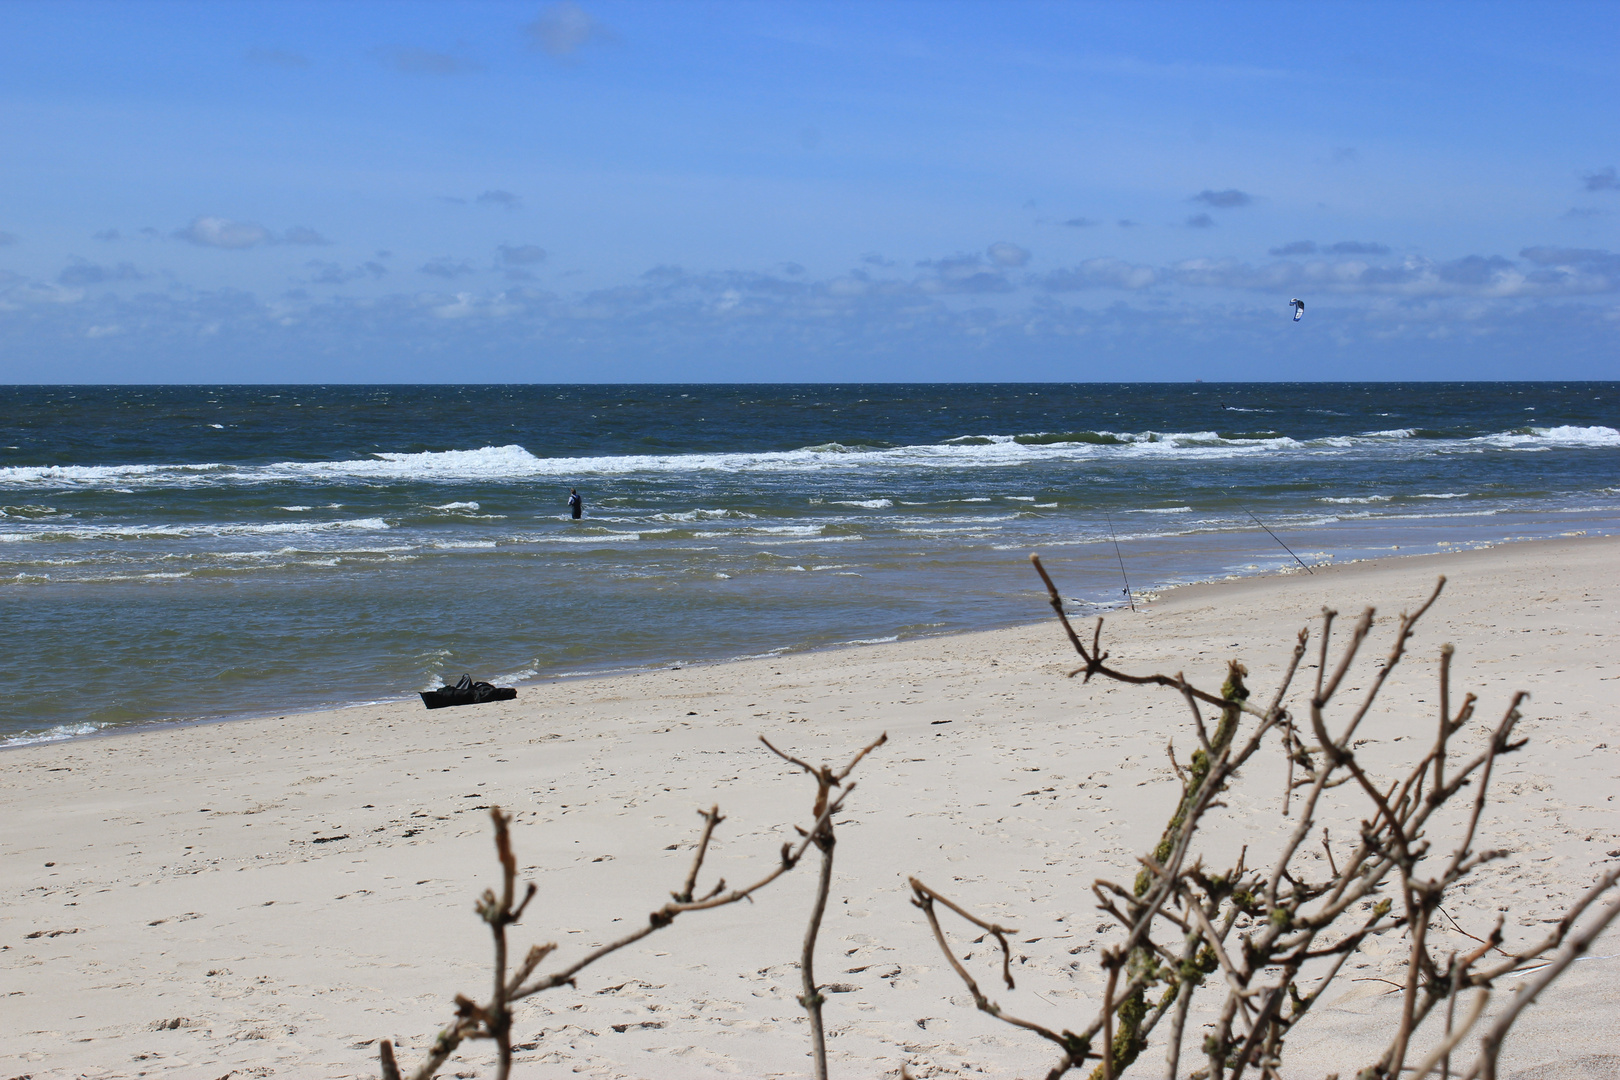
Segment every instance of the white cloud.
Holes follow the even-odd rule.
[[[502,244],[497,247],[497,256],[501,265],[507,267],[527,266],[543,262],[547,257],[547,252],[536,245],[510,245]]]
[[[49,357],[54,371],[138,359],[155,374],[166,364],[226,363],[256,378],[334,378],[328,360],[300,365],[288,357],[328,357],[342,345],[347,380],[444,376],[444,360],[455,357],[457,374],[487,378],[608,379],[625,376],[740,378],[761,370],[817,378],[983,377],[988,361],[1001,373],[1012,356],[1018,377],[1071,377],[1078,342],[1099,363],[1129,360],[1143,378],[1184,377],[1188,350],[1256,378],[1297,377],[1301,364],[1337,356],[1344,377],[1506,377],[1521,369],[1528,348],[1556,358],[1556,378],[1599,378],[1611,363],[1617,303],[1572,299],[1570,273],[1595,277],[1616,256],[1598,249],[1528,249],[1519,260],[1496,257],[1377,266],[1358,260],[1248,265],[1232,260],[1189,260],[1164,269],[1099,258],[1066,271],[1071,288],[1155,289],[1150,299],[1071,303],[1049,292],[965,305],[934,275],[915,280],[845,276],[809,282],[744,271],[690,272],[667,267],[620,287],[564,297],[525,288],[318,297],[293,291],[269,303],[233,290],[85,291],[0,275],[0,332],[18,363]],[[1277,281],[1342,298],[1312,307],[1329,338],[1278,332],[1286,317],[1274,301]],[[930,265],[953,274],[990,274],[983,258],[961,257]],[[1209,288],[1255,291],[1213,301],[1196,296]]]
[[[546,7],[537,19],[527,27],[532,45],[554,57],[562,59],[572,57],[580,47],[588,43],[612,40],[612,34],[578,5],[567,0]]]
[[[967,254],[936,260],[929,260],[918,263],[919,267],[932,269],[935,274],[917,279],[914,286],[925,294],[954,293],[995,293],[1012,291],[1013,286],[1000,270],[985,267],[983,258],[975,254]]]
[[[255,223],[239,222],[216,216],[198,216],[187,227],[175,231],[172,236],[202,246],[230,249],[243,249],[273,242],[269,230]]]
[[[402,73],[441,76],[464,74],[483,70],[483,66],[477,61],[447,53],[427,50],[399,48],[379,51],[377,55],[387,65]]]
[[[1151,266],[1132,264],[1116,258],[1104,257],[1087,260],[1074,267],[1056,270],[1035,280],[1037,284],[1048,291],[1063,292],[1097,288],[1114,288],[1130,290],[1144,289],[1159,283],[1160,272]]]
[[[491,189],[480,194],[475,200],[478,204],[499,206],[508,210],[515,210],[521,207],[521,197],[508,191],[497,189]]]
[[[77,258],[60,273],[57,279],[60,284],[70,286],[80,286],[142,279],[146,276],[141,273],[131,264],[127,262],[120,263],[115,266],[104,266]]]
[[[1190,201],[1200,202],[1212,207],[1225,209],[1248,206],[1254,201],[1253,196],[1237,189],[1227,189],[1220,191],[1206,189],[1192,197]]]
[[[284,231],[281,242],[292,244],[313,245],[327,245],[331,243],[314,229],[301,226],[294,226]]]
[[[1020,267],[1026,265],[1032,255],[1029,251],[1015,244],[1007,242],[998,242],[990,245],[987,250],[988,256],[992,262],[999,266],[1008,267]]]
[[[476,272],[475,268],[468,260],[458,260],[448,256],[440,256],[430,260],[419,268],[419,272],[449,279]]]
[[[1584,190],[1591,192],[1609,190],[1620,190],[1620,175],[1614,166],[1608,166],[1583,175]]]

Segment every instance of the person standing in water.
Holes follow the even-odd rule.
[[[576,520],[582,517],[583,504],[582,499],[576,489],[571,488],[569,497],[567,501],[571,517]]]

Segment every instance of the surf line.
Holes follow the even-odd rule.
[[[1134,600],[1130,588],[1120,548],[1111,519],[1111,514],[1105,510],[1105,516],[1116,553],[1124,583],[1124,591],[1131,609],[1135,613]]]
[[[1314,571],[1306,564],[1300,558],[1296,553],[1250,511],[1246,507],[1238,506],[1248,516],[1274,540],[1288,552],[1302,568],[1306,569],[1307,573],[1314,576]],[[1230,491],[1225,491],[1229,498],[1232,497]]]

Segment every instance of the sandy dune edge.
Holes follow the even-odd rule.
[[[908,873],[1019,929],[1019,989],[995,995],[1009,1009],[1058,1026],[1084,1022],[1100,996],[1095,949],[1113,939],[1088,890],[1097,875],[1126,879],[1160,830],[1174,786],[1164,741],[1191,746],[1184,705],[1166,694],[1065,680],[1073,657],[1052,623],[729,665],[527,687],[514,702],[426,713],[416,701],[19,748],[0,755],[0,1077],[375,1076],[373,1039],[395,1037],[414,1061],[458,992],[484,992],[488,943],[470,903],[495,877],[485,806],[511,809],[523,873],[542,889],[515,940],[560,942],[564,961],[640,922],[683,878],[703,807],[718,801],[725,815],[707,871],[737,884],[761,872],[807,810],[811,788],[756,743],[758,733],[814,761],[840,759],[883,730],[891,741],[861,768],[840,835],[838,870],[820,953],[835,1076],[891,1076],[903,1060],[921,1075],[1030,1075],[1051,1058],[1041,1044],[975,1013],[905,899]],[[1481,693],[1481,717],[1493,720],[1516,688],[1533,692],[1522,731],[1533,741],[1503,769],[1484,839],[1513,852],[1448,913],[1476,934],[1502,912],[1524,937],[1578,895],[1620,847],[1620,541],[1582,538],[1340,567],[1311,576],[1254,579],[1176,590],[1138,614],[1108,620],[1112,658],[1128,670],[1180,670],[1214,688],[1231,656],[1245,661],[1258,694],[1272,684],[1293,633],[1327,602],[1348,613],[1372,602],[1387,616],[1419,601],[1442,571],[1452,582],[1367,730],[1366,758],[1392,765],[1430,738],[1436,647],[1456,642],[1458,687]],[[687,1077],[804,1075],[807,1069],[795,962],[814,877],[800,869],[744,907],[690,915],[520,1012],[521,1076]],[[1509,1047],[1509,1075],[1550,1080],[1620,1075],[1620,935],[1613,932],[1522,1025]],[[1401,941],[1375,941],[1314,1025],[1295,1036],[1299,1076],[1356,1070],[1374,1057],[1365,1033],[1390,1004],[1380,981],[1400,960]],[[1277,836],[1280,780],[1261,763],[1207,840],[1213,856]],[[489,1076],[481,1046],[445,1075]]]

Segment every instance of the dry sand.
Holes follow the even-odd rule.
[[[562,963],[638,924],[683,881],[704,808],[717,801],[725,813],[702,884],[762,874],[809,807],[812,785],[762,748],[757,734],[813,761],[838,761],[884,730],[890,741],[863,764],[840,827],[834,891],[818,952],[834,1077],[894,1076],[904,1061],[920,1076],[1039,1075],[1054,1057],[1041,1041],[975,1012],[906,897],[912,873],[979,912],[1017,927],[1018,990],[1000,990],[990,953],[957,936],[984,984],[1008,1010],[1058,1027],[1084,1025],[1101,995],[1096,949],[1116,939],[1088,889],[1098,875],[1126,881],[1159,833],[1176,790],[1164,744],[1193,745],[1184,703],[1166,692],[1065,679],[1075,660],[1052,620],[1013,629],[731,664],[523,687],[517,701],[426,713],[415,699],[321,713],[181,727],[15,749],[0,755],[0,1077],[374,1077],[377,1038],[394,1037],[414,1064],[458,993],[485,994],[490,943],[471,903],[496,877],[486,806],[513,810],[519,864],[540,890],[514,940],[559,942]],[[1185,588],[1108,621],[1106,643],[1122,668],[1177,671],[1218,689],[1228,658],[1242,658],[1264,699],[1298,630],[1327,602],[1345,612],[1379,606],[1372,657],[1387,650],[1391,615],[1418,602],[1442,571],[1452,580],[1364,731],[1363,758],[1386,773],[1432,738],[1437,645],[1455,641],[1457,687],[1481,693],[1480,721],[1460,741],[1474,747],[1517,688],[1533,692],[1521,730],[1532,742],[1501,768],[1481,841],[1512,850],[1447,910],[1475,934],[1502,912],[1512,941],[1537,933],[1620,854],[1620,540],[1595,538],[1532,543]],[[806,864],[742,906],[692,914],[518,1009],[519,1077],[804,1076],[808,1070],[796,960],[815,875]],[[1546,1080],[1620,1076],[1620,933],[1613,931],[1523,1021],[1509,1043],[1505,1075]],[[1292,1042],[1295,1076],[1350,1075],[1376,1058],[1403,941],[1373,939]],[[1211,858],[1276,842],[1281,772],[1271,759],[1251,766],[1207,838]],[[443,1076],[491,1076],[487,1043],[453,1059]],[[1157,1046],[1137,1071],[1162,1075]]]

